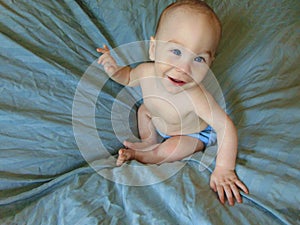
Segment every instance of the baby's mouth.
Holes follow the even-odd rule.
[[[186,82],[181,80],[176,79],[169,76],[167,76],[169,80],[173,83],[178,86],[182,86],[182,85],[186,84]]]

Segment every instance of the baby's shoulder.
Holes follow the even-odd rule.
[[[136,69],[139,74],[140,77],[146,77],[153,76],[155,72],[154,67],[154,63],[152,62],[144,62],[146,63],[142,63],[137,66]]]
[[[202,84],[199,84],[199,85],[192,89],[188,91],[188,93],[193,103],[201,103],[203,106],[203,104],[207,104],[210,98],[211,100],[211,96],[210,94]]]

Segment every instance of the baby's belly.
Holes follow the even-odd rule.
[[[198,133],[206,128],[207,124],[193,112],[188,104],[181,104],[179,105],[177,101],[173,101],[169,99],[156,97],[149,97],[144,99],[144,104],[148,110],[152,120],[152,122],[156,129],[165,134],[170,136],[179,135],[183,135],[195,133]]]
[[[160,132],[170,136],[179,135],[185,135],[194,133],[198,133],[205,129],[208,125],[202,120],[198,117],[190,118],[184,118],[187,120],[179,121],[181,120],[169,122],[169,119],[164,119],[161,117],[152,117],[152,122],[156,129],[160,131]]]

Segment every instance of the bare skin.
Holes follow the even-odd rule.
[[[161,21],[160,30],[155,37],[151,37],[149,56],[153,62],[141,64],[135,68],[125,67],[119,67],[109,53],[109,49],[105,46],[96,50],[103,54],[97,62],[103,66],[106,73],[119,83],[131,86],[140,85],[143,93],[144,104],[140,108],[138,114],[138,122],[141,142],[135,143],[124,141],[125,149],[120,149],[117,163],[118,167],[129,160],[137,160],[143,163],[156,164],[180,160],[195,152],[204,150],[204,144],[197,139],[185,135],[197,133],[203,130],[209,125],[217,132],[218,154],[216,160],[216,166],[211,176],[210,187],[218,194],[220,202],[224,204],[226,197],[230,205],[234,205],[234,199],[241,204],[242,200],[239,192],[239,188],[248,194],[248,188],[240,181],[235,173],[235,164],[237,152],[237,132],[231,120],[204,87],[201,83],[214,59],[214,55],[219,41],[217,29],[209,16],[190,9],[174,10]],[[156,130],[172,137],[161,143],[158,143]],[[198,21],[196,25],[193,21]]]
[[[139,108],[138,115],[138,120],[141,142],[133,143],[126,141],[125,140],[124,145],[128,148],[119,150],[119,155],[117,161],[118,166],[122,165],[126,161],[134,159],[144,163],[153,164],[159,164],[165,162],[170,162],[179,160],[190,155],[196,151],[202,151],[204,148],[204,144],[200,141],[194,138],[187,136],[180,135],[174,136],[168,139],[162,143],[157,143],[157,135],[154,127],[151,121],[150,113],[149,113],[144,105]],[[184,156],[182,149],[185,149]]]

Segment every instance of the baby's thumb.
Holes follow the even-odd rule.
[[[211,189],[215,192],[217,192],[216,186],[215,182],[211,179],[210,181],[210,185]]]

